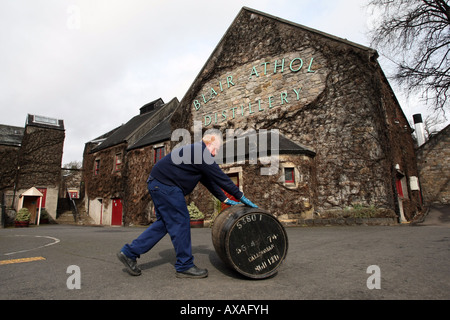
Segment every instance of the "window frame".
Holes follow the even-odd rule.
[[[123,165],[122,157],[122,153],[116,153],[115,156],[114,167],[114,171],[116,172],[120,172],[122,169],[122,163]]]
[[[152,149],[154,149],[154,163],[156,163],[160,160],[165,156],[165,149],[164,145],[162,146],[156,146]]]
[[[99,175],[100,165],[100,159],[95,159],[94,162],[94,176],[95,176]]]
[[[295,167],[284,167],[284,171],[283,174],[284,178],[284,182],[285,184],[294,185],[296,183],[295,174]],[[290,173],[292,179],[291,180],[287,180],[288,169],[291,173],[291,175]]]

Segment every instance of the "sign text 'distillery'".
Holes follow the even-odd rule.
[[[278,106],[282,106],[301,99],[302,91],[302,87],[300,83],[299,86],[288,89],[284,89],[277,93],[273,93],[263,98],[256,98],[252,103],[251,101],[231,106],[225,106],[219,111],[203,114],[202,122],[205,127],[241,117],[246,117],[259,112],[266,112]],[[271,76],[279,74],[284,75],[288,73],[298,73],[303,70],[307,74],[313,74],[317,71],[313,70],[314,57],[304,61],[301,57],[291,59],[286,57],[280,60],[275,60],[271,62],[265,62],[252,66],[248,71],[248,82],[255,81],[264,77]],[[228,75],[225,79],[221,80],[215,85],[204,91],[205,92],[193,102],[193,107],[195,112],[199,112],[210,103],[216,99],[220,94],[237,87],[241,84],[237,78],[232,75]]]

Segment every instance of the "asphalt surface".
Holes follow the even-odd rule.
[[[428,213],[425,217],[424,221],[418,224],[418,225],[423,226],[445,226],[450,227],[450,205],[435,205],[430,208]]]
[[[210,228],[192,229],[193,250],[196,266],[209,269],[209,277],[204,279],[179,279],[175,277],[175,255],[169,236],[164,237],[153,249],[138,260],[143,275],[136,277],[130,276],[116,257],[116,253],[125,243],[130,242],[145,229],[140,227],[88,227],[53,225],[18,229],[14,228],[0,229],[0,300],[25,299],[102,300],[106,299],[145,300],[321,300],[326,299],[351,300],[433,300],[450,299],[450,207],[432,209],[423,223],[417,225],[287,228],[289,247],[287,258],[275,276],[264,280],[250,280],[227,268],[216,254],[212,242]],[[370,266],[377,266],[380,272],[379,289],[370,289],[367,284],[372,272],[367,273]],[[80,289],[73,288],[75,271],[78,267]]]

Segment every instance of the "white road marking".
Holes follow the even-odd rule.
[[[31,237],[41,238],[45,238],[53,240],[54,242],[44,245],[30,249],[13,252],[3,254],[7,256],[16,254],[21,253],[27,252],[54,245],[60,242],[60,239],[48,236],[33,236]],[[15,235],[18,237],[29,237],[31,236],[23,235]]]

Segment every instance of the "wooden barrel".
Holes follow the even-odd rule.
[[[245,276],[254,279],[262,279],[270,277],[276,273],[287,255],[288,245],[288,241],[286,231],[279,221],[271,214],[259,208],[252,208],[241,205],[226,208],[215,220],[212,229],[212,239],[216,252],[223,262],[236,271]]]

